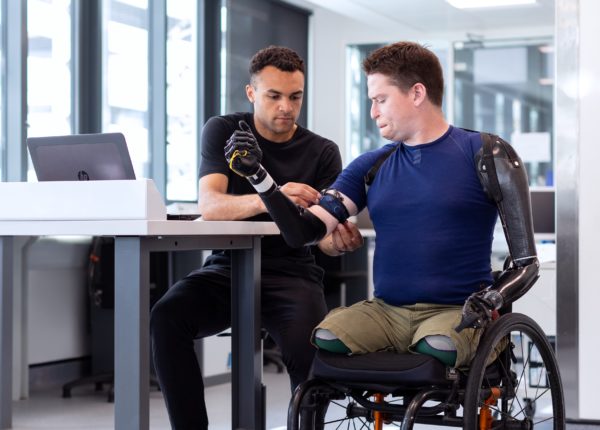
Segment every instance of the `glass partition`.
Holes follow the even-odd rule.
[[[511,143],[517,150],[526,164],[531,186],[553,187],[553,176],[553,81],[554,48],[552,38],[514,40],[455,42],[451,50],[429,46],[441,60],[446,82],[446,93],[443,108],[449,120],[456,126],[498,134]],[[384,44],[350,45],[347,51],[347,131],[346,160],[350,161],[363,152],[377,148],[386,142],[380,136],[377,128],[369,116],[370,104],[367,94],[366,79],[361,68],[362,61],[369,53]]]
[[[457,126],[494,133],[502,137],[513,145],[527,166],[531,186],[553,186],[553,114],[554,52],[552,38],[532,40],[458,42],[454,44],[454,122]]]

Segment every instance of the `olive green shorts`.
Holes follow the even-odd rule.
[[[481,335],[481,330],[465,329],[458,333],[453,329],[460,323],[462,307],[457,305],[419,304],[404,306],[392,306],[379,299],[375,299],[357,303],[349,307],[342,307],[332,310],[318,326],[315,330],[320,328],[329,330],[334,334],[350,349],[352,354],[360,354],[385,350],[391,350],[401,353],[412,351],[418,341],[429,335],[443,335],[449,337],[453,342],[457,350],[457,356],[456,367],[467,367],[474,355]]]

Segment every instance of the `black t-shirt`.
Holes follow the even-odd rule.
[[[202,158],[199,174],[200,178],[209,174],[220,173],[229,177],[227,193],[235,195],[256,194],[255,190],[246,179],[232,172],[227,165],[224,154],[224,147],[228,139],[239,126],[239,121],[243,119],[249,124],[263,152],[262,164],[278,185],[283,185],[288,182],[295,182],[307,184],[319,191],[331,185],[341,171],[341,158],[338,146],[333,142],[299,126],[292,137],[288,142],[278,143],[266,140],[255,130],[252,113],[237,113],[229,115],[213,117],[208,120],[202,131]],[[293,249],[286,244],[280,235],[264,237],[262,241],[262,261],[263,271],[273,272],[296,276],[320,276],[320,271],[314,264],[314,260],[309,247]],[[228,252],[217,252],[209,259],[208,264],[229,264]],[[264,213],[248,219],[255,221],[271,221],[270,214]]]

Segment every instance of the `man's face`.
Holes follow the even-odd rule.
[[[412,89],[407,92],[403,92],[398,86],[393,84],[388,76],[378,73],[367,75],[368,96],[372,102],[370,113],[371,117],[376,123],[379,129],[381,136],[392,141],[407,141],[413,134],[412,126],[415,113],[414,95]]]
[[[304,82],[304,75],[301,71],[288,72],[282,71],[272,66],[267,66],[253,77],[251,84],[246,87],[248,99],[254,106],[254,115],[256,130],[266,139],[278,142],[284,142],[291,138],[295,130],[295,124],[300,112],[303,98]]]

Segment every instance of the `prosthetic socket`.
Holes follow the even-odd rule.
[[[475,156],[475,160],[480,181],[486,193],[497,205],[504,232],[509,248],[511,262],[510,267],[503,271],[483,297],[487,300],[497,309],[516,300],[528,291],[538,278],[539,264],[537,259],[535,246],[527,175],[523,163],[511,146],[500,138],[487,134],[482,134],[483,146]]]

